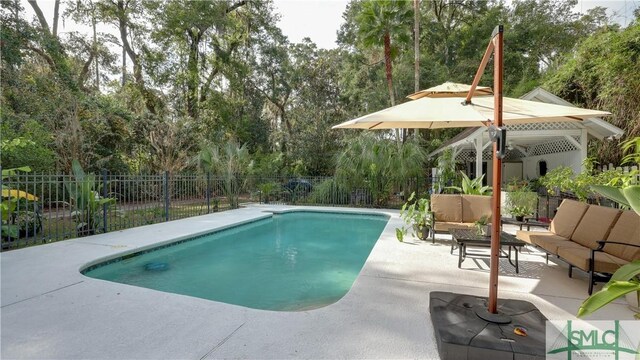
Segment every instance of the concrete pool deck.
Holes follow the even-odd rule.
[[[438,358],[428,305],[429,291],[447,291],[486,296],[488,284],[488,260],[467,260],[457,269],[457,254],[450,255],[449,238],[444,234],[436,244],[410,239],[402,244],[395,239],[395,229],[402,223],[394,210],[328,208],[311,207],[335,211],[382,212],[392,216],[350,291],[338,302],[315,310],[292,312],[265,311],[89,278],[78,272],[81,268],[98,260],[176,239],[270,215],[264,210],[305,209],[309,207],[251,205],[246,208],[0,253],[1,287],[1,353],[0,358],[65,359],[190,359],[245,358],[275,359],[290,358]],[[565,264],[551,262],[546,266],[542,254],[526,248],[520,256],[520,275],[507,263],[501,263],[499,297],[531,301],[551,320],[575,319],[574,315],[587,294],[586,276],[576,271],[573,279],[568,278]],[[592,319],[633,319],[633,315],[624,302],[617,302],[594,314]]]

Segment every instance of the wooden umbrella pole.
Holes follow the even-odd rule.
[[[494,45],[493,36],[492,37],[492,41],[490,41],[484,54],[480,64],[474,77],[473,82],[464,102],[464,104],[469,104],[477,86],[478,86],[480,80],[485,70],[487,64],[494,49]]]
[[[492,182],[493,188],[492,205],[493,209],[491,239],[490,276],[490,283],[488,309],[489,313],[496,314],[497,310],[498,284],[498,271],[500,246],[501,220],[501,189],[502,167],[502,159],[497,156],[498,152],[498,142],[494,142],[493,147],[493,177]],[[491,41],[494,45],[494,125],[500,129],[503,124],[503,30],[503,26],[498,26],[494,31],[494,35]]]

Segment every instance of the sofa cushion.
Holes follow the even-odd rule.
[[[584,246],[594,249],[598,247],[597,241],[606,239],[614,223],[620,214],[620,210],[601,206],[591,205],[587,210],[570,238],[573,241]]]
[[[548,236],[552,235],[553,236],[558,236],[548,231],[529,231],[519,230],[517,231],[516,232],[516,238],[525,242],[529,244],[535,245],[533,241],[532,237],[536,237]]]
[[[565,238],[552,233],[543,232],[539,235],[535,234],[530,234],[530,239],[533,244],[543,249],[548,252],[553,254],[557,254],[558,248],[562,246],[568,247],[575,246],[579,246],[581,245],[572,242]]]
[[[555,216],[550,225],[550,231],[558,235],[569,239],[589,206],[588,204],[572,200],[565,199],[558,208]]]
[[[437,231],[449,231],[450,228],[475,228],[475,224],[473,223],[448,222],[442,222],[438,221],[434,223],[434,229]]]
[[[589,264],[591,253],[591,248],[581,246],[579,247],[559,247],[558,255],[569,263],[583,270],[588,271],[589,269]],[[603,252],[596,252],[594,270],[597,272],[613,273],[620,267],[628,263],[628,261]]]
[[[474,195],[461,195],[462,211],[462,222],[469,223],[473,223],[478,220],[484,216],[488,221],[491,217],[492,213],[491,203],[492,204],[492,196]]]
[[[633,211],[628,210],[622,212],[615,224],[613,226],[606,240],[611,241],[622,242],[640,245],[640,216]],[[605,246],[603,250],[607,253],[628,261],[631,261],[640,259],[640,248],[638,247],[611,244]]]
[[[461,195],[455,194],[433,194],[431,197],[431,208],[437,221],[452,222],[462,222],[462,210]]]

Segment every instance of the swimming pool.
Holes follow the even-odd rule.
[[[84,269],[83,274],[90,277],[259,309],[286,311],[295,311],[321,307],[336,302],[348,292],[359,273],[388,220],[388,216],[351,213],[294,211],[274,215],[268,218],[183,241],[175,245],[162,247],[132,254]]]

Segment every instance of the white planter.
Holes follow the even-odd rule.
[[[479,227],[479,234],[485,236],[490,236],[491,234],[491,224],[487,224]]]

